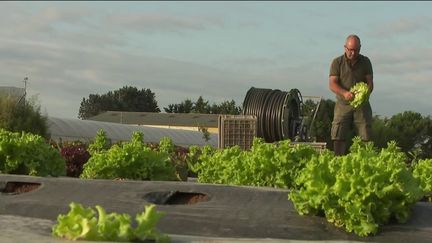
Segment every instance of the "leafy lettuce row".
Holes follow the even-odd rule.
[[[288,194],[298,212],[303,215],[314,215],[324,213],[328,221],[339,227],[343,227],[349,232],[353,232],[361,236],[365,236],[376,233],[379,226],[387,223],[392,217],[401,223],[406,222],[410,214],[410,207],[423,197],[424,193],[419,186],[419,180],[415,178],[406,165],[406,155],[397,147],[395,142],[390,142],[387,147],[377,152],[371,142],[365,143],[356,137],[348,155],[344,156],[335,156],[333,152],[327,151],[317,156],[313,156],[295,180],[295,188]]]
[[[123,178],[137,180],[177,180],[175,168],[171,162],[170,155],[167,151],[173,146],[171,141],[161,140],[161,151],[155,151],[144,144],[142,132],[133,132],[131,141],[115,144],[107,150],[106,142],[104,133],[101,132],[96,135],[95,143],[89,146],[92,155],[85,165],[82,173],[80,177],[88,179],[110,179]]]
[[[244,151],[238,146],[217,150],[207,147],[202,148],[200,152],[196,147],[190,147],[190,156],[199,161],[194,163],[188,163],[191,170],[198,174],[198,181],[206,183],[228,184],[235,185],[265,186],[269,187],[288,188],[292,187],[294,179],[298,173],[304,166],[307,160],[317,153],[311,146],[300,144],[293,144],[288,140],[281,141],[277,144],[266,143],[260,138],[254,138],[252,147],[250,151]]]
[[[66,175],[66,164],[59,152],[46,143],[43,137],[29,133],[21,132],[11,132],[0,128],[0,173],[21,174],[36,176],[59,176]]]
[[[90,207],[85,208],[79,203],[72,202],[70,205],[70,211],[65,215],[60,214],[57,219],[57,223],[52,227],[52,235],[58,237],[70,240],[111,241],[122,242],[153,240],[157,242],[169,242],[169,237],[159,232],[156,228],[157,223],[164,213],[156,211],[154,204],[145,206],[145,211],[137,214],[135,218],[137,225],[134,229],[131,224],[131,216],[128,214],[123,214],[113,213],[107,214],[104,208],[98,205],[95,206],[97,213]]]
[[[414,177],[419,179],[420,181],[420,187],[423,191],[425,195],[429,200],[430,201],[432,201],[432,159],[426,159],[422,160],[417,161],[419,162],[414,163],[413,170],[413,175]]]
[[[394,141],[388,143],[386,148],[379,150],[375,148],[372,142],[363,142],[356,136],[350,149],[350,154],[343,156],[337,156],[332,152],[328,150],[318,153],[308,145],[294,146],[288,141],[283,141],[278,144],[267,144],[260,139],[256,138],[250,151],[243,151],[237,146],[219,150],[208,147],[199,148],[195,147],[191,148],[189,166],[198,176],[199,182],[227,184],[278,187],[291,189],[289,196],[298,212],[303,215],[325,215],[328,221],[339,227],[343,227],[349,232],[353,232],[361,236],[365,236],[377,233],[380,226],[386,224],[393,218],[401,223],[406,222],[410,215],[410,208],[426,194],[430,196],[432,192],[432,159],[419,161],[414,168],[409,168],[407,164],[408,158],[397,146]]]

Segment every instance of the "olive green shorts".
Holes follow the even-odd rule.
[[[351,129],[355,127],[357,134],[362,140],[366,141],[370,141],[372,122],[372,112],[371,107],[369,102],[364,103],[363,105],[355,109],[348,104],[344,104],[342,101],[337,101],[335,106],[334,113],[334,118],[332,124],[331,132],[331,136],[332,140],[345,140],[349,134]]]

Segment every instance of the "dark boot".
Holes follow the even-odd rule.
[[[334,140],[333,144],[334,150],[335,155],[340,156],[345,155],[346,153],[346,145],[345,141],[341,140]]]

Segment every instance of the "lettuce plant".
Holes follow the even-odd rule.
[[[299,171],[303,168],[307,160],[313,155],[318,153],[310,146],[302,144],[293,145],[289,140],[282,141],[277,144],[266,143],[260,138],[253,139],[253,145],[250,151],[241,150],[239,146],[235,146],[219,150],[215,150],[205,146],[198,154],[196,149],[191,147],[191,156],[197,158],[198,162],[193,163],[189,163],[191,170],[198,174],[198,180],[201,182],[223,184],[261,186],[283,188],[290,188],[293,184],[294,179]]]
[[[414,177],[419,179],[420,181],[420,187],[423,191],[424,192],[426,197],[431,201],[432,197],[432,159],[423,159],[425,160],[420,160],[414,164],[413,169],[413,175]]]
[[[357,82],[349,91],[355,94],[353,101],[350,101],[350,105],[355,108],[357,108],[359,107],[365,102],[369,99],[369,89],[366,83],[362,82]]]
[[[58,150],[54,149],[50,145],[46,143],[43,137],[29,133],[21,132],[22,133],[8,131],[0,128],[0,173],[23,174],[37,176],[61,176],[66,174],[66,166],[65,161],[61,156]]]
[[[143,134],[139,132],[134,132],[130,141],[114,145],[107,150],[103,149],[94,149],[92,155],[85,165],[82,173],[80,177],[90,179],[114,179],[119,178],[137,180],[177,180],[174,165],[171,163],[169,154],[163,151],[154,151],[143,143]]]
[[[83,165],[88,161],[90,157],[90,153],[87,150],[85,145],[81,143],[77,142],[79,143],[75,143],[67,144],[61,148],[60,152],[62,157],[65,159],[66,163],[66,175],[72,177],[77,177],[81,174],[83,169]]]
[[[111,213],[107,214],[104,208],[99,205],[95,206],[97,212],[90,207],[86,208],[78,203],[74,202],[70,203],[70,211],[65,215],[60,214],[57,218],[57,223],[52,228],[52,235],[69,240],[109,241],[123,242],[138,241],[153,240],[157,242],[169,242],[169,237],[159,232],[156,228],[157,223],[164,213],[156,211],[154,204],[144,206],[146,211],[136,214],[136,220],[137,224],[136,228],[132,228],[131,216],[128,214]]]
[[[419,180],[414,177],[406,165],[406,156],[396,145],[395,141],[389,142],[388,147],[376,152],[372,142],[364,143],[356,136],[350,149],[350,154],[343,156],[334,156],[334,152],[326,151],[321,155],[313,157],[295,180],[297,189],[290,191],[289,196],[298,212],[303,215],[315,214],[324,214],[328,221],[339,227],[343,227],[349,232],[353,232],[361,236],[365,236],[376,233],[380,225],[386,224],[392,217],[401,223],[406,222],[410,214],[410,207],[423,197],[423,192],[419,186]]]

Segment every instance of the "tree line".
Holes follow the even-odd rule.
[[[161,112],[159,107],[155,98],[155,93],[148,89],[143,89],[139,90],[135,87],[125,86],[117,90],[113,91],[101,95],[97,94],[90,94],[88,98],[83,98],[80,105],[78,118],[85,119],[95,116],[106,111],[120,111],[143,112]],[[187,99],[177,104],[170,104],[166,107],[163,108],[166,113],[192,113],[215,114],[231,114],[233,115],[240,114],[241,107],[237,106],[234,100],[229,101],[225,101],[219,104],[215,103],[211,104],[200,96],[194,103],[191,99]]]

